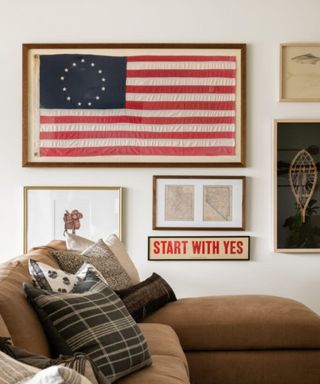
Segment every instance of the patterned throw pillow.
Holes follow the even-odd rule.
[[[46,291],[24,284],[25,291],[30,302],[36,311],[51,342],[57,353],[69,355],[79,352],[84,353],[91,358],[107,378],[112,382],[122,377],[151,364],[151,358],[146,341],[138,326],[126,309],[122,301],[112,290],[109,286],[100,281],[91,287],[89,291],[83,294],[61,293],[55,293]],[[81,287],[82,282],[77,284]]]
[[[83,263],[83,264],[75,274],[71,274],[59,269],[54,268],[46,264],[29,259],[29,272],[33,281],[34,285],[42,289],[50,291],[67,293],[72,291],[72,290],[80,280],[83,280],[88,272],[90,271],[97,275],[98,278],[103,281],[107,284],[107,283],[99,271],[97,271],[95,267],[88,262]]]
[[[91,384],[109,384],[109,381],[95,365],[93,361],[83,354],[78,354],[74,356],[65,356],[61,355],[56,360],[45,356],[35,354],[11,344],[10,338],[0,336],[0,351],[5,353],[20,363],[26,364],[39,369],[44,369],[54,365],[62,365],[71,368],[88,379]],[[0,382],[1,384],[1,377]]]
[[[75,273],[85,261],[89,261],[102,275],[112,289],[118,289],[118,290],[127,288],[133,285],[132,281],[127,273],[109,247],[101,240],[99,240],[84,251],[81,255],[77,253],[68,251],[53,251],[52,254],[56,260],[61,269],[69,273]]]
[[[91,384],[90,381],[72,369],[61,366],[54,366],[42,370],[17,361],[0,351],[0,384],[39,384],[48,383],[71,384]]]
[[[115,291],[124,303],[128,311],[137,322],[141,321],[150,314],[154,312],[170,302],[177,300],[174,292],[170,286],[162,277],[155,273],[154,273],[149,278],[136,285],[123,290]]]
[[[116,234],[112,233],[107,237],[104,241],[115,255],[122,266],[126,270],[133,284],[136,284],[140,282],[139,274],[135,266],[127,252],[125,245],[120,240]],[[66,233],[66,241],[67,249],[73,251],[82,252],[95,243],[90,240],[80,236]]]
[[[89,273],[95,276],[102,281],[107,285],[109,285],[107,281],[105,280],[103,276],[89,261],[85,261],[83,264],[76,273],[76,276],[81,280],[85,280],[87,277]]]
[[[4,353],[0,351],[0,380],[1,384],[13,384],[20,383],[32,378],[40,370],[22,363],[18,362]]]
[[[32,278],[34,284],[41,289],[45,289],[49,291],[60,292],[70,292],[79,281],[80,279],[75,275],[67,273],[59,269],[57,269],[46,264],[29,259],[28,268],[29,266],[29,272]]]

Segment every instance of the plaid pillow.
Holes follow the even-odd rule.
[[[91,287],[89,291],[83,294],[67,293],[55,293],[46,291],[24,284],[25,291],[30,302],[36,311],[51,342],[57,353],[69,355],[78,352],[84,353],[90,357],[111,382],[151,364],[151,358],[146,341],[139,328],[125,307],[122,301],[112,290],[109,286],[100,281]],[[81,286],[82,282],[77,285]]]

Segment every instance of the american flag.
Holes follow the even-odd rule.
[[[180,157],[227,156],[235,155],[236,141],[236,57],[232,55],[163,55],[113,56],[69,54],[54,54],[52,55],[40,55],[40,109],[39,156],[43,158],[48,157],[149,156],[176,156]]]

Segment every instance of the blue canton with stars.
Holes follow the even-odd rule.
[[[126,65],[127,61],[126,57],[117,57],[93,55],[79,55],[64,54],[60,55],[40,55],[40,104],[41,108],[55,109],[106,109],[125,108]]]

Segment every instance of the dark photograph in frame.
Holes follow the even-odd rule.
[[[275,120],[275,166],[274,177],[275,189],[274,193],[275,205],[274,219],[275,225],[275,252],[319,252],[320,248],[320,202],[319,179],[320,155],[320,120]]]

